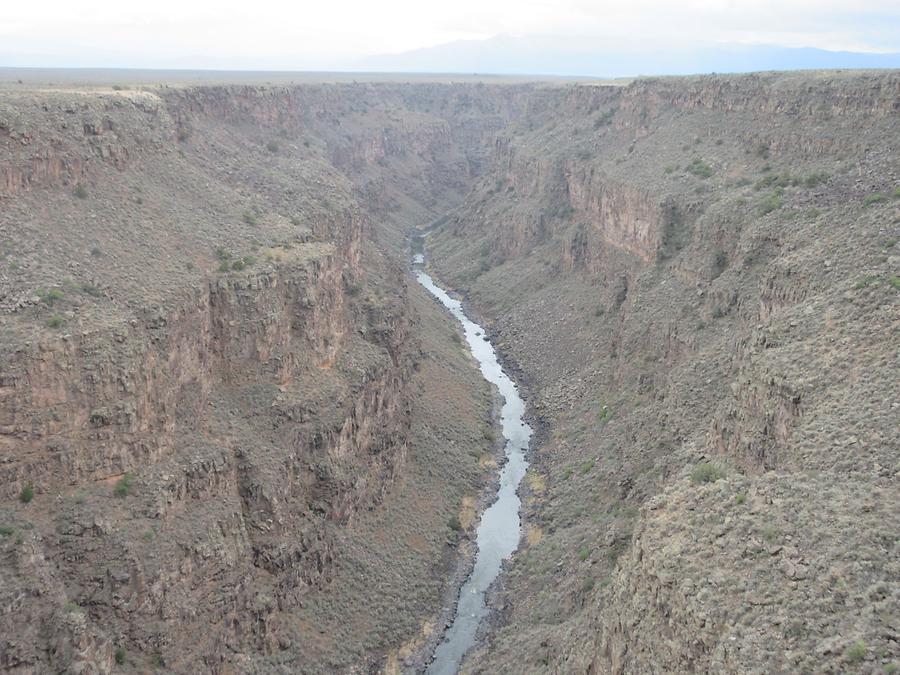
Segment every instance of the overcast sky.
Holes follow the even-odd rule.
[[[661,41],[731,42],[874,52],[900,51],[900,0],[447,0],[441,3],[430,0],[158,0],[8,0],[0,12],[0,66],[70,66],[315,69],[345,69],[369,55],[400,52],[461,39],[480,39],[498,35],[572,35],[646,42],[649,49]]]

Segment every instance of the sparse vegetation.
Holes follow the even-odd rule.
[[[781,536],[781,531],[776,527],[772,525],[766,525],[761,528],[760,535],[766,542],[773,543],[778,540]]]
[[[63,298],[64,294],[62,290],[57,288],[53,288],[48,290],[39,289],[35,292],[43,303],[50,307],[54,306],[55,303]]]
[[[818,172],[814,172],[809,174],[804,178],[803,183],[807,188],[812,188],[826,182],[830,177],[828,173],[820,171]]]
[[[55,329],[60,328],[64,323],[64,318],[58,314],[54,314],[47,320],[46,325],[48,328]]]
[[[0,524],[0,536],[7,537],[13,535],[16,531],[14,527],[4,524]]]
[[[19,496],[20,502],[25,503],[30,503],[34,496],[34,492],[32,484],[27,484],[21,489]]]
[[[863,203],[865,207],[880,203],[887,201],[887,197],[883,194],[879,193],[875,193],[864,196]]]
[[[126,473],[115,483],[114,490],[115,496],[123,498],[129,495],[133,487],[133,478],[130,473]]]
[[[764,216],[782,207],[784,202],[781,192],[775,191],[761,200],[757,207],[757,215]]]
[[[691,479],[694,484],[704,484],[714,482],[725,477],[726,473],[723,467],[717,463],[709,462],[702,462],[693,469],[691,475]]]
[[[253,212],[249,211],[245,211],[242,216],[242,219],[245,224],[252,225],[256,225],[258,221],[256,216]]]
[[[607,404],[600,404],[597,415],[598,421],[602,426],[609,420],[611,414]]]
[[[594,122],[594,130],[598,129],[603,126],[606,126],[612,123],[613,118],[616,112],[616,109],[609,109],[598,115]]]
[[[865,659],[867,651],[866,645],[864,641],[860,640],[847,648],[844,652],[844,657],[847,662],[855,665]]]
[[[273,154],[277,153],[279,149],[279,146],[277,142],[271,139],[266,145],[266,149]]]
[[[126,651],[121,647],[116,649],[114,657],[117,665],[123,665],[126,660]]]
[[[855,283],[854,288],[858,290],[861,290],[873,285],[877,285],[879,282],[879,278],[875,275],[866,275],[861,278]]]
[[[713,174],[713,169],[699,158],[694,158],[685,168],[688,173],[703,179],[710,178]]]

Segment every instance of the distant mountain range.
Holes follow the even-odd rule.
[[[484,40],[458,41],[396,54],[374,56],[353,64],[353,68],[365,71],[555,75],[610,78],[643,75],[676,75],[714,72],[727,73],[775,70],[900,68],[900,53],[873,53],[834,51],[812,48],[791,48],[763,45],[719,44],[658,46],[653,40],[637,38],[631,43],[593,38],[580,38],[549,36],[533,37],[514,37],[501,35]]]

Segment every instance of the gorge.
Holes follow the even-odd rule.
[[[643,79],[613,84],[414,82],[65,87],[25,82],[0,85],[0,670],[18,673],[67,672],[424,672],[452,620],[459,589],[472,568],[511,430],[529,458],[513,457],[501,470],[525,475],[501,486],[509,506],[500,530],[520,544],[486,594],[485,616],[461,672],[893,672],[900,662],[897,469],[900,421],[896,376],[900,362],[900,72],[832,72]],[[428,257],[419,275],[467,300],[466,333],[409,270],[409,240],[427,229]],[[529,406],[508,411],[477,368],[494,350]]]

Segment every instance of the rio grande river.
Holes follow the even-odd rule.
[[[505,439],[505,454],[507,461],[501,470],[500,485],[496,500],[483,514],[477,532],[477,553],[473,571],[461,588],[457,610],[453,622],[435,651],[434,658],[426,671],[431,675],[451,675],[457,672],[463,655],[474,644],[477,628],[487,612],[485,604],[485,591],[499,573],[502,561],[516,551],[520,538],[519,498],[516,491],[528,467],[525,454],[533,430],[523,419],[525,407],[515,384],[502,370],[493,347],[486,337],[483,328],[467,317],[460,301],[453,299],[424,271],[416,269],[417,280],[445,306],[461,323],[471,352],[479,364],[484,378],[497,387],[504,400],[501,414],[502,432]],[[422,263],[422,256],[416,256],[415,263]]]

